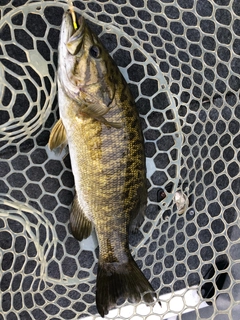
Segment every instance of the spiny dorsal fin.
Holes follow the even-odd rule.
[[[60,118],[54,126],[50,134],[48,145],[50,149],[51,150],[52,150],[58,147],[61,147],[62,150],[66,145],[67,143],[66,131],[61,119]]]
[[[77,194],[74,199],[70,216],[70,224],[72,233],[74,237],[80,241],[84,239],[89,237],[92,231],[92,223],[85,215],[80,205],[77,196]]]

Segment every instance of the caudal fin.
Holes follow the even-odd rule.
[[[153,288],[143,274],[139,269],[132,257],[129,262],[121,264],[116,262],[110,263],[99,263],[98,270],[97,279],[96,302],[97,307],[99,314],[103,317],[107,314],[112,307],[116,306],[118,299],[122,298],[129,299],[135,303],[139,302],[142,298],[144,302],[148,304],[156,301],[156,295]]]

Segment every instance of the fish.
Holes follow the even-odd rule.
[[[64,13],[60,33],[58,52],[58,99],[60,118],[51,131],[48,144],[50,149],[63,148],[68,145],[76,193],[74,197],[70,214],[70,225],[73,236],[80,241],[89,237],[94,229],[98,240],[99,248],[99,254],[96,285],[96,304],[99,314],[103,317],[123,299],[136,303],[143,301],[147,304],[156,303],[156,294],[152,286],[141,271],[132,256],[129,247],[129,232],[135,232],[143,220],[147,202],[146,169],[144,150],[144,142],[140,122],[135,103],[127,84],[116,64],[100,40],[90,28],[84,17],[80,16],[77,23],[78,27],[74,29],[71,14],[68,10]]]

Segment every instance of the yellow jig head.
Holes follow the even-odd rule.
[[[70,2],[69,5],[69,9],[72,17],[73,25],[74,30],[77,30],[78,28],[78,26],[76,20],[76,14],[75,14],[73,5],[72,1],[68,1]]]

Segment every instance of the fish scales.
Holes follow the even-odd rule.
[[[141,219],[145,209],[147,199],[146,174],[143,139],[139,119],[134,102],[126,83],[114,62],[100,41],[88,27],[83,17],[79,18],[79,28],[74,32],[70,15],[66,13],[63,18],[59,46],[58,95],[60,114],[60,119],[54,128],[50,136],[49,143],[50,148],[62,147],[68,143],[76,192],[70,216],[70,222],[73,235],[80,241],[90,235],[94,227],[99,243],[99,255],[96,298],[97,308],[102,317],[108,313],[109,309],[115,306],[120,298],[130,299],[137,302],[144,296],[144,301],[151,304],[155,299],[154,290],[137,266],[130,253],[128,241],[129,225],[134,229]]]
[[[76,186],[76,190],[77,194],[86,193],[90,206],[90,210],[93,216],[94,221],[96,221],[95,226],[100,244],[100,255],[104,260],[108,256],[109,250],[109,245],[105,244],[108,238],[111,238],[114,229],[116,243],[112,242],[112,247],[115,247],[114,254],[121,261],[122,251],[125,246],[119,246],[120,238],[124,244],[127,240],[127,226],[129,223],[130,216],[138,204],[139,198],[134,196],[138,191],[139,185],[142,185],[145,173],[143,158],[143,146],[141,142],[141,135],[133,124],[135,122],[132,112],[130,117],[126,117],[127,112],[123,109],[119,109],[119,113],[123,113],[126,128],[116,129],[106,127],[92,119],[85,120],[81,124],[77,120],[75,125],[72,121],[72,130],[68,133],[69,147],[77,149],[78,145],[84,146],[77,152],[77,168],[79,168],[80,181]],[[131,101],[125,101],[130,108]],[[122,231],[119,235],[119,225]],[[119,105],[117,98],[116,100],[117,105]]]

